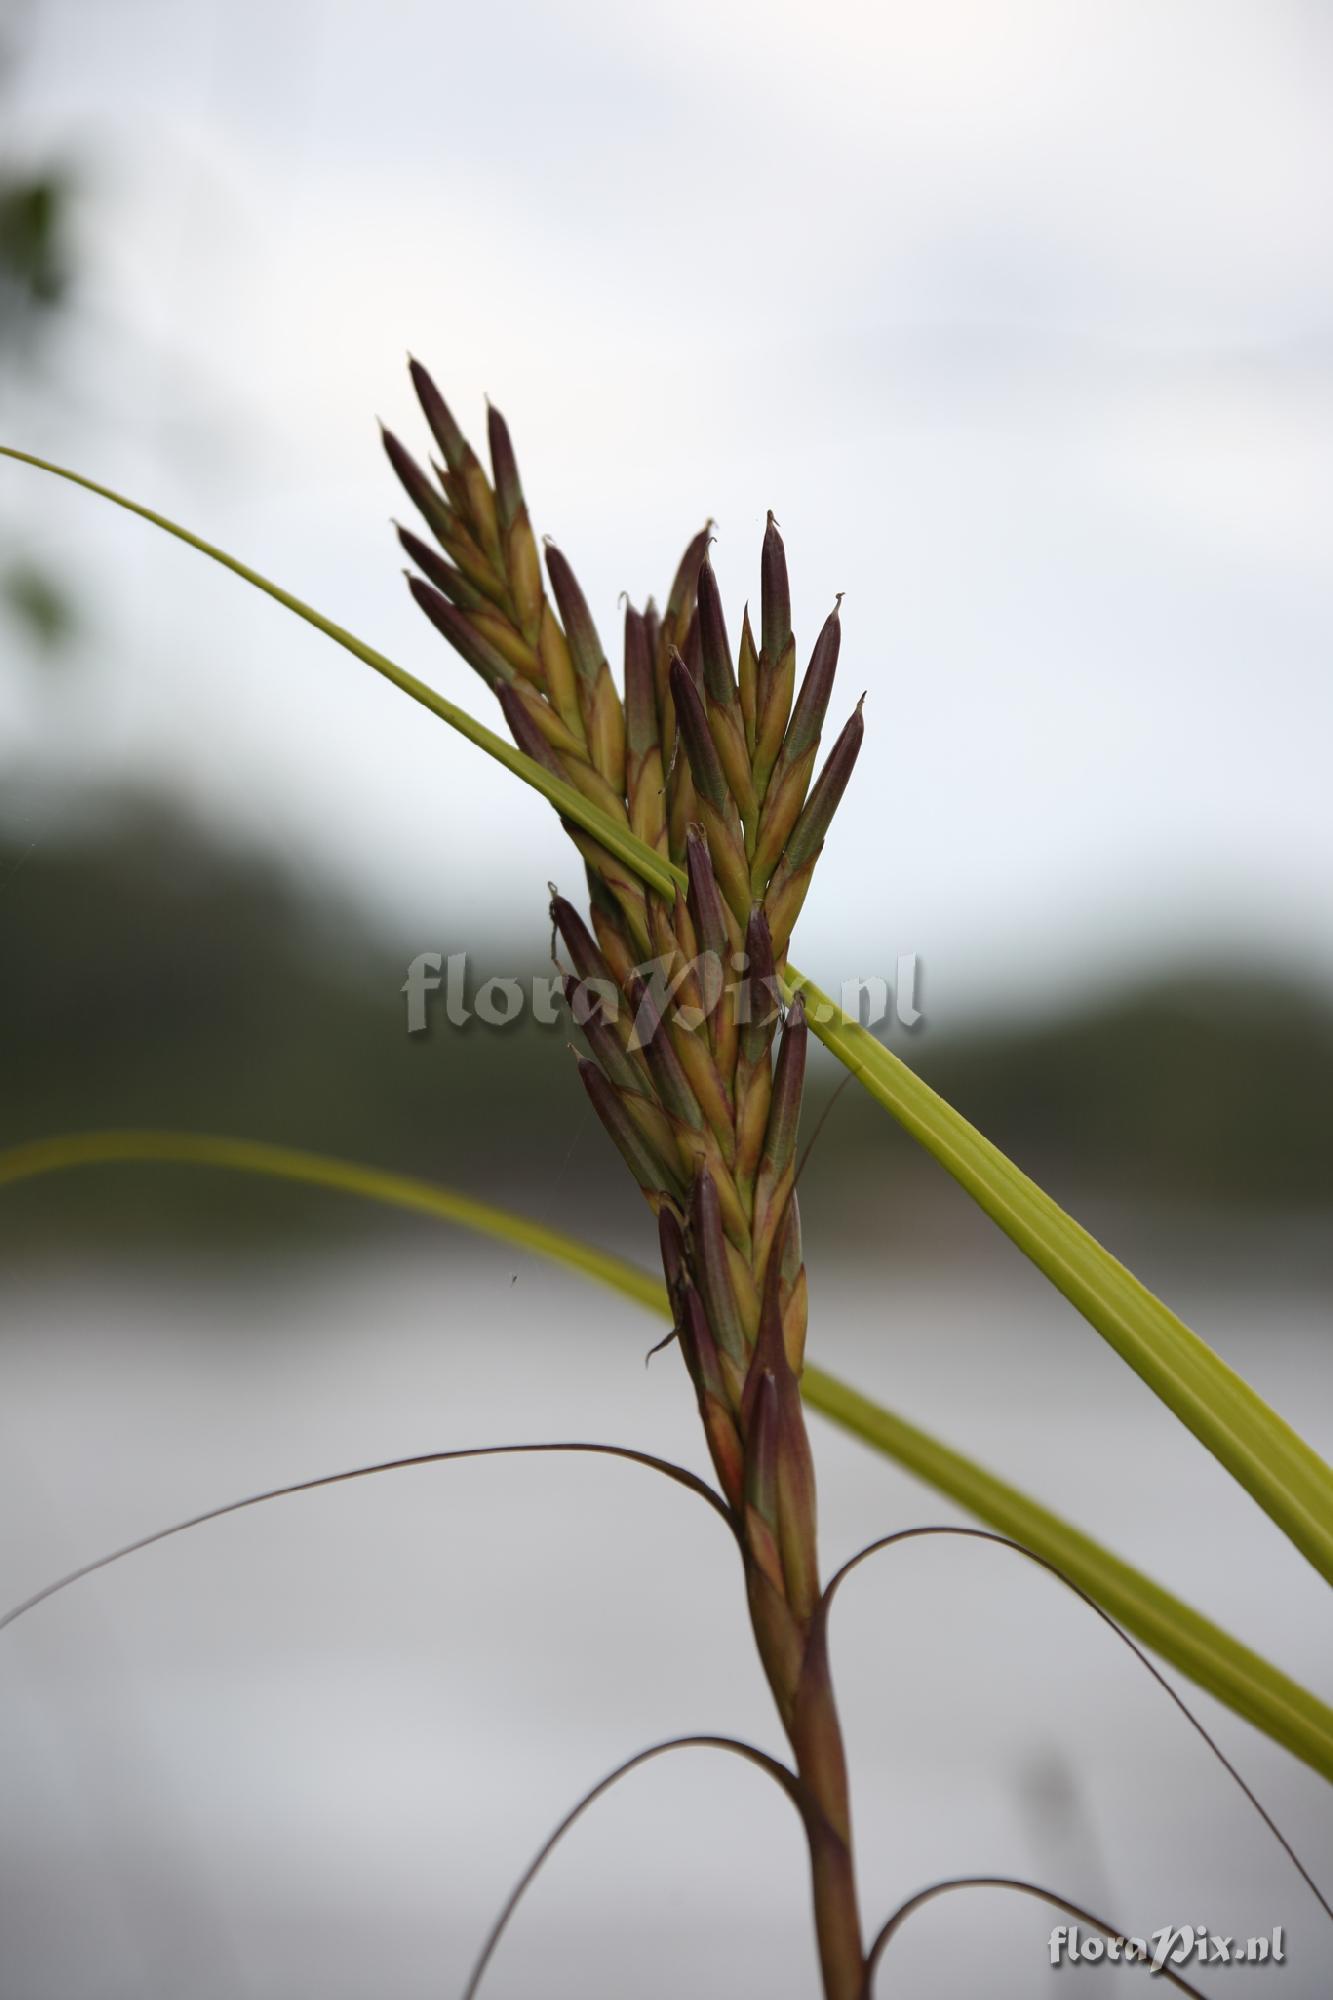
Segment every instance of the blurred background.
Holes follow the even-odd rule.
[[[0,0],[0,437],[103,478],[230,548],[488,718],[488,696],[415,613],[402,586],[375,413],[417,440],[403,349],[427,360],[475,438],[490,393],[511,420],[535,523],[569,550],[608,638],[621,592],[663,592],[684,541],[710,513],[729,607],[754,591],[765,509],[782,521],[805,641],[843,590],[843,704],[867,689],[868,745],[802,924],[800,962],[830,986],[918,954],[922,1024],[887,1039],[1154,1286],[1320,1447],[1332,1448],[1333,785],[1331,16],[1312,0],[965,4],[427,6],[410,0]],[[0,1639],[0,1993],[4,2000],[277,2000],[454,1994],[511,1881],[584,1786],[653,1737],[706,1728],[777,1745],[727,1552],[702,1510],[629,1467],[541,1460],[423,1471],[262,1509],[145,1554],[44,1608]],[[651,1223],[588,1117],[558,1030],[405,1032],[401,980],[418,951],[469,952],[474,980],[544,969],[546,879],[579,879],[547,807],[328,642],[144,524],[13,463],[0,474],[0,1141],[134,1122],[254,1135],[429,1174],[651,1261]],[[324,1197],[180,1170],[114,1169],[20,1186],[0,1201],[0,1601],[112,1545],[242,1492],[383,1456],[499,1440],[599,1436],[702,1463],[681,1371],[629,1309],[498,1250]],[[1284,1994],[1326,1995],[1333,1956],[1312,1899],[1162,1695],[1085,1610],[1000,1551],[922,1542],[849,1587],[835,1631],[871,1920],[938,1873],[1032,1874],[1128,1925],[1288,1930]],[[1052,1504],[1326,1694],[1333,1615],[1312,1571],[943,1175],[852,1089],[835,1103],[802,1185],[817,1358]],[[696,1755],[638,1773],[581,1825],[532,1894],[487,1981],[499,1995],[810,1995],[815,1983],[799,1832],[753,1772]],[[880,1991],[1024,1999],[1045,1983],[1052,1914],[985,1895],[933,1906],[893,1946]],[[825,1557],[953,1509],[820,1423]],[[1196,1706],[1312,1865],[1333,1848],[1327,1787],[1201,1695]]]

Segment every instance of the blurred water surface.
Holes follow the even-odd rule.
[[[456,1994],[493,1913],[555,1820],[608,1767],[656,1738],[697,1730],[732,1732],[781,1749],[746,1633],[734,1558],[717,1523],[687,1495],[631,1465],[550,1458],[428,1468],[276,1503],[149,1550],[42,1607],[0,1639],[0,1929],[6,2000],[283,2000]],[[653,1323],[565,1275],[412,1231],[379,1246],[312,1258],[182,1258],[152,1267],[30,1264],[9,1286],[0,1430],[0,1596],[7,1603],[104,1548],[241,1493],[375,1459],[447,1446],[562,1437],[622,1441],[704,1467],[677,1359],[641,1364]],[[1329,1929],[1283,1855],[1159,1690],[1089,1612],[1017,1558],[978,1545],[926,1541],[882,1558],[847,1588],[834,1624],[835,1663],[851,1748],[868,1920],[936,1875],[984,1871],[1035,1876],[1134,1929],[1188,1921],[1238,1935],[1287,1927],[1282,1993],[1316,2000],[1330,1988]],[[1074,1517],[1313,1686],[1327,1688],[1333,1613],[1312,1572],[1085,1326],[1003,1245],[979,1230],[947,1266],[885,1216],[882,1266],[815,1267],[812,1353]],[[635,1773],[580,1824],[522,1908],[487,1980],[491,1996],[807,1995],[816,1989],[799,1832],[785,1804],[751,1768],[697,1751]],[[1333,1366],[1318,1259],[1281,1290],[1264,1279],[1299,1265],[1300,1234],[1254,1234],[1240,1257],[1218,1229],[1209,1254],[1152,1274],[1171,1300],[1318,1444],[1333,1446]],[[1045,1986],[1051,1914],[989,1893],[936,1905],[906,1928],[885,1965],[881,1992],[1026,1997]],[[826,1565],[898,1525],[962,1517],[820,1420],[817,1430]],[[1333,1849],[1327,1786],[1203,1697],[1190,1697],[1318,1873]],[[1205,1990],[1236,1991],[1279,1975],[1228,1968]],[[1080,1968],[1085,1986],[1126,1975]]]

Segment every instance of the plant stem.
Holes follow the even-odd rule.
[[[790,1683],[790,1653],[773,1645],[763,1578],[752,1579],[749,1594],[756,1642],[793,1751],[796,1769],[806,1795],[806,1831],[810,1860],[813,1906],[825,2000],[861,2000],[865,1975],[865,1958],[852,1837],[846,1753],[829,1670],[822,1615],[806,1622],[794,1686]]]

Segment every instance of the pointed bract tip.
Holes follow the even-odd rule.
[[[772,994],[776,970],[772,933],[767,914],[762,903],[756,902],[752,906],[746,928],[744,948],[745,962],[744,975],[752,994],[761,994],[766,989]],[[752,1006],[750,1019],[743,1029],[744,1036],[752,1043],[758,1040],[767,1043],[771,1036],[772,1016],[765,1020],[757,1018]]]
[[[660,1341],[649,1348],[645,1354],[644,1359],[645,1370],[649,1369],[652,1358],[667,1348],[677,1339],[677,1330],[673,1327],[671,1331]]]

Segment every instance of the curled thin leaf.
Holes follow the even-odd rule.
[[[722,1736],[698,1735],[667,1739],[633,1755],[609,1773],[583,1795],[545,1841],[511,1893],[487,1937],[464,1990],[463,2000],[474,2000],[481,1980],[520,1901],[551,1853],[582,1815],[609,1789],[640,1766],[669,1753],[686,1748],[716,1749],[742,1757],[775,1781],[805,1818],[809,1810],[801,1782],[786,1766],[759,1749],[740,1740]]]
[[[900,1530],[875,1540],[851,1557],[828,1581],[816,1613],[816,1621],[825,1628],[834,1596],[845,1579],[873,1555],[918,1539],[947,1538],[976,1541],[1007,1549],[1051,1574],[1099,1618],[1165,1692],[1280,1845],[1324,1912],[1333,1920],[1333,1905],[1318,1886],[1291,1844],[1240,1773],[1190,1707],[1137,1643],[1100,1604],[1051,1561],[1008,1537],[986,1529],[947,1525],[927,1525]]]
[[[1101,1933],[1107,1938],[1123,1942],[1130,1934],[1054,1892],[1020,1878],[997,1876],[975,1876],[942,1879],[915,1893],[898,1906],[876,1935],[867,1957],[862,2000],[872,2000],[875,1971],[888,1944],[907,1918],[930,1902],[950,1893],[971,1888],[984,1888],[1006,1890],[1029,1896],[1060,1910]],[[1200,1990],[1165,1964],[1155,1970],[1155,1976],[1164,1977],[1168,1984],[1198,2000],[1207,2000]]]
[[[493,1457],[545,1454],[584,1454],[619,1458],[654,1470],[703,1499],[734,1531],[730,1513],[719,1495],[695,1474],[673,1462],[631,1448],[586,1441],[559,1441],[451,1449],[377,1462],[260,1491],[191,1516],[154,1531],[82,1565],[46,1585],[0,1615],[0,1631],[76,1583],[162,1541],[230,1515],[283,1498],[385,1474],[446,1462]]]

